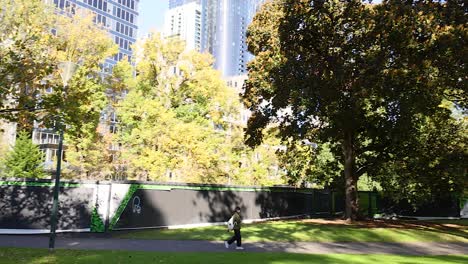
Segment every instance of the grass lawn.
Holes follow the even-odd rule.
[[[430,220],[426,222],[433,223],[444,224],[449,225],[454,224],[452,225],[468,226],[468,219],[458,219],[454,220]]]
[[[287,254],[283,253],[246,253],[242,252],[224,253],[168,253],[146,252],[114,251],[88,251],[66,250],[58,250],[54,253],[49,253],[47,249],[32,249],[0,248],[0,263],[5,264],[45,264],[53,263],[76,264],[113,263],[113,264],[152,263],[169,263],[180,264],[197,263],[236,264],[240,263],[271,264],[298,264],[315,263],[326,264],[330,263],[362,264],[366,263],[395,264],[401,263],[408,264],[449,264],[468,263],[468,256],[433,256],[429,257],[407,256],[385,255],[348,255],[342,254],[320,255]]]
[[[468,228],[462,224],[447,224],[442,222],[386,221],[375,221],[363,222],[350,225],[338,220],[331,221],[327,220],[314,220],[295,221],[280,221],[246,225],[243,226],[242,231],[243,240],[250,242],[265,241],[263,242],[280,241],[285,241],[334,242],[443,242],[468,242]],[[186,229],[164,230],[118,231],[114,232],[113,236],[120,238],[152,239],[173,240],[209,240],[214,241],[226,239],[231,233],[226,232],[226,227],[222,226]]]

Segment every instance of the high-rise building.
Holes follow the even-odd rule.
[[[137,27],[138,15],[138,7],[140,0],[44,0],[46,3],[55,5],[60,10],[76,10],[80,8],[93,12],[95,16],[95,23],[101,25],[106,28],[114,42],[119,46],[119,52],[114,56],[106,59],[102,66],[103,74],[107,72],[119,61],[126,58],[130,61],[133,55],[131,47],[136,41],[138,26]],[[33,141],[38,144],[45,154],[45,165],[47,169],[52,169],[55,165],[54,160],[57,155],[58,143],[59,136],[53,129],[39,128],[38,124],[34,124]],[[118,121],[114,112],[111,108],[107,113],[102,113],[102,121],[109,123],[109,130],[112,134],[115,131]]]
[[[164,27],[163,36],[167,38],[174,37],[178,37],[186,42],[186,49],[191,50],[201,51],[202,25],[202,8],[200,4],[196,1],[184,1],[188,2],[181,5],[176,6],[173,8],[169,9],[165,16],[165,22]]]
[[[169,0],[169,9],[172,9],[177,7],[180,6],[194,2],[200,4],[201,2],[201,0]]]
[[[126,57],[131,61],[132,55],[131,47],[136,41],[138,26],[137,27],[138,14],[138,7],[140,0],[44,0],[46,3],[53,4],[58,8],[63,10],[70,8],[81,8],[92,11],[95,15],[95,22],[104,26],[108,31],[112,38],[119,47],[119,52],[114,57],[106,59],[103,69],[109,69],[119,61]]]
[[[201,30],[200,48],[198,50],[212,54],[215,59],[215,68],[221,71],[224,77],[241,75],[246,74],[246,65],[248,61],[252,59],[252,55],[247,51],[246,36],[247,28],[261,3],[266,0],[169,0],[169,10],[166,15],[165,28],[165,36],[178,36],[187,41],[187,47],[192,48],[195,40],[199,41],[197,33],[194,40],[194,36],[187,33]],[[197,19],[193,18],[193,9],[195,5],[197,9]],[[198,9],[201,8],[201,24],[198,18]]]
[[[205,13],[204,43],[203,47],[215,57],[215,68],[221,71],[224,76],[232,76],[247,74],[246,63],[252,59],[252,55],[247,51],[246,37],[247,29],[255,14],[259,3],[264,2],[261,0],[203,0],[206,6]]]

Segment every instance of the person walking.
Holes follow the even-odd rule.
[[[224,242],[226,248],[230,248],[229,247],[235,240],[237,243],[236,250],[243,250],[241,239],[241,218],[240,213],[241,211],[239,207],[236,207],[233,215],[231,219],[232,219],[232,230],[234,230],[234,234],[229,240],[225,241]]]

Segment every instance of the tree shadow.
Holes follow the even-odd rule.
[[[332,195],[331,191],[327,190],[319,190],[315,189],[313,190],[312,203],[312,214],[315,216],[321,216],[328,217],[332,215],[333,208],[332,199]]]
[[[167,219],[167,215],[170,215],[169,208],[164,205],[171,199],[169,191],[162,191],[142,189],[137,189],[129,199],[116,224],[113,230],[140,228],[156,228],[171,225],[170,219]]]
[[[50,229],[50,219],[53,195],[53,188],[46,186],[28,186],[2,185],[0,195],[0,211],[3,215],[0,219],[0,229]],[[80,187],[66,188],[61,187],[59,190],[58,230],[82,229],[90,227],[92,202],[94,190],[91,188]],[[41,181],[41,183],[51,183],[46,181]]]
[[[310,194],[291,192],[271,191],[273,192],[255,192],[255,203],[256,207],[259,207],[258,216],[262,219],[267,218],[286,217],[291,216],[310,215],[312,207],[311,202],[312,197]]]
[[[251,216],[251,211],[247,209],[250,204],[249,195],[243,195],[239,192],[229,190],[227,191],[221,191],[203,190],[201,191],[197,191],[195,196],[192,201],[193,207],[196,211],[199,223],[208,223],[225,222],[231,217],[236,207],[241,208],[241,215],[243,219],[249,219]]]
[[[237,191],[227,190],[219,191],[207,190],[197,191],[196,197],[192,201],[193,206],[197,211],[199,222],[223,222],[228,220],[237,206],[241,208],[241,215],[243,219],[256,220],[261,219],[293,216],[306,215],[310,214],[311,208],[311,196],[308,194],[290,191],[271,190],[269,191]]]
[[[384,208],[383,213],[388,214],[397,214],[395,215],[414,217],[412,216],[425,217],[460,217],[460,206],[458,200],[452,197],[449,197],[434,199],[434,201],[430,201],[421,204],[416,208],[407,201],[406,200],[396,201],[392,200],[391,197],[385,196],[387,197],[382,197],[382,208]]]

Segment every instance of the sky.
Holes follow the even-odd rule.
[[[144,36],[149,33],[151,29],[155,29],[161,31],[163,26],[164,20],[164,16],[165,12],[168,8],[168,0],[140,0],[138,24],[139,27],[138,32],[139,37]]]

